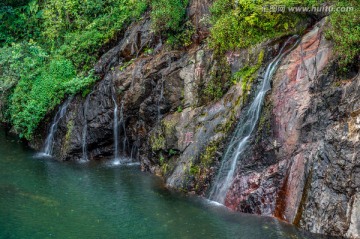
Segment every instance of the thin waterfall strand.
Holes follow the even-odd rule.
[[[125,102],[121,101],[120,112],[120,118],[118,117],[119,115],[119,108],[116,102],[115,96],[113,94],[114,108],[114,124],[113,128],[114,140],[114,159],[113,163],[114,165],[118,165],[127,161],[125,157],[125,155],[127,147],[128,142],[126,132],[125,120],[123,112],[124,110],[124,103]],[[119,139],[121,135],[120,134],[120,128],[122,131],[123,135],[122,139],[122,143],[121,152],[120,152],[119,147],[120,143]],[[123,157],[120,157],[120,153],[122,154]]]
[[[223,205],[228,191],[233,182],[233,180],[238,161],[241,156],[245,151],[249,143],[249,140],[258,122],[264,99],[266,94],[271,89],[270,81],[278,66],[282,58],[297,45],[298,41],[289,49],[285,51],[286,46],[294,39],[299,37],[295,36],[287,40],[277,56],[269,64],[266,69],[261,87],[252,103],[245,113],[243,118],[240,119],[232,138],[226,150],[222,160],[222,163],[209,196],[210,199],[219,202]]]
[[[64,103],[62,106],[60,106],[58,111],[55,116],[53,120],[53,122],[50,128],[49,133],[46,139],[44,147],[44,155],[51,156],[53,152],[54,141],[54,137],[57,131],[58,125],[60,121],[64,116],[66,112],[67,108],[70,103],[72,99],[72,97],[69,97]]]

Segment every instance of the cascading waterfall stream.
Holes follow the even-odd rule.
[[[263,81],[261,87],[257,93],[255,98],[250,106],[238,123],[236,129],[226,150],[222,159],[222,163],[211,190],[210,192],[209,199],[223,204],[225,200],[227,192],[232,184],[238,161],[247,148],[251,136],[258,122],[264,99],[266,94],[271,88],[270,82],[280,62],[284,56],[296,46],[299,40],[289,49],[285,50],[289,43],[299,36],[293,36],[288,39],[280,50],[278,55],[273,59],[267,67],[263,77]]]
[[[59,107],[59,109],[54,118],[47,137],[45,142],[43,154],[47,156],[51,156],[53,152],[54,141],[54,137],[56,133],[58,126],[58,125],[60,121],[64,116],[66,112],[67,108],[70,103],[72,99],[72,97],[69,97],[63,104],[63,105]]]
[[[122,154],[125,154],[126,150],[127,142],[126,130],[124,114],[124,101],[121,101],[120,111],[119,115],[119,108],[117,103],[116,100],[115,88],[113,88],[112,101],[113,99],[114,105],[114,123],[113,127],[114,141],[114,160],[113,165],[117,165],[121,164],[121,159],[120,155],[119,144],[120,130],[122,128],[123,136],[122,146],[121,150]]]

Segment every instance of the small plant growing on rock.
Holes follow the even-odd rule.
[[[150,137],[150,144],[153,151],[157,151],[164,148],[165,146],[165,139],[161,131],[162,130],[157,130],[157,131],[153,133]]]
[[[264,50],[261,50],[260,54],[259,52],[258,60],[256,64],[257,65],[251,66],[247,65],[234,74],[232,78],[233,78],[233,82],[237,82],[241,81],[242,83],[242,89],[243,91],[250,90],[251,86],[251,84],[254,80],[255,78],[255,74],[260,68],[262,64],[264,57]]]
[[[179,113],[181,113],[183,110],[181,106],[178,106],[177,111]]]

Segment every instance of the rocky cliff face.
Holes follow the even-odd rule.
[[[169,187],[205,195],[217,170],[222,153],[242,111],[251,101],[260,78],[254,81],[252,90],[247,90],[239,84],[231,84],[230,75],[246,65],[256,64],[261,51],[265,54],[264,63],[258,72],[262,71],[267,62],[276,54],[284,39],[269,41],[249,49],[220,56],[211,51],[203,41],[209,33],[208,26],[202,21],[208,13],[209,1],[194,1],[190,3],[189,17],[196,28],[196,33],[193,38],[194,44],[186,49],[173,51],[166,48],[159,37],[152,33],[148,16],[130,26],[119,44],[104,55],[94,69],[103,78],[87,96],[76,96],[69,105],[66,115],[59,123],[54,150],[55,155],[62,160],[78,160],[84,158],[84,146],[87,157],[91,160],[110,159],[114,157],[114,134],[113,130],[115,102],[118,106],[120,122],[120,154],[141,162],[142,169],[163,176]],[[360,79],[358,75],[346,81],[336,77],[332,44],[324,38],[323,31],[326,26],[324,19],[302,37],[300,44],[284,58],[273,80],[272,91],[268,94],[256,134],[252,140],[252,145],[241,162],[232,185],[226,196],[225,206],[237,211],[274,216],[316,233],[335,235],[345,235],[350,238],[360,237],[360,150],[359,146],[360,128]],[[50,126],[45,125],[38,131],[45,137],[46,129]],[[39,148],[42,142],[33,142],[34,146]]]
[[[273,90],[268,96],[267,101],[252,150],[252,154],[243,161],[231,188],[227,194],[226,205],[235,210],[252,213],[275,216],[313,232],[332,235],[345,235],[351,238],[356,238],[360,236],[359,231],[360,226],[358,206],[359,172],[359,114],[360,94],[359,87],[360,79],[358,75],[351,79],[343,80],[336,77],[334,66],[334,59],[332,49],[332,44],[325,39],[323,34],[324,20],[302,38],[301,43],[283,61],[273,80]]]

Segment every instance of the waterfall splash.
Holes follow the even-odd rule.
[[[212,188],[208,199],[224,204],[227,192],[232,184],[238,161],[241,156],[245,151],[248,148],[249,140],[258,122],[264,99],[266,94],[271,88],[270,82],[280,62],[284,56],[296,46],[299,40],[290,48],[286,50],[286,48],[293,40],[298,38],[298,36],[293,36],[288,39],[280,50],[278,55],[273,59],[267,67],[263,77],[263,81],[261,87],[257,93],[255,98],[250,106],[239,121],[229,144],[222,159],[222,163]]]
[[[89,93],[85,101],[84,105],[83,114],[84,120],[83,124],[82,137],[82,157],[81,161],[86,162],[88,161],[87,148],[87,130],[88,126],[87,121],[87,114],[89,105],[90,97],[92,93],[93,92]]]
[[[70,97],[62,104],[64,105],[60,106],[58,111],[55,116],[53,120],[53,122],[50,128],[49,133],[46,139],[44,148],[43,155],[48,156],[52,156],[54,143],[54,137],[56,133],[58,126],[58,125],[60,121],[64,116],[66,112],[67,108],[70,103],[72,99],[72,97]]]

